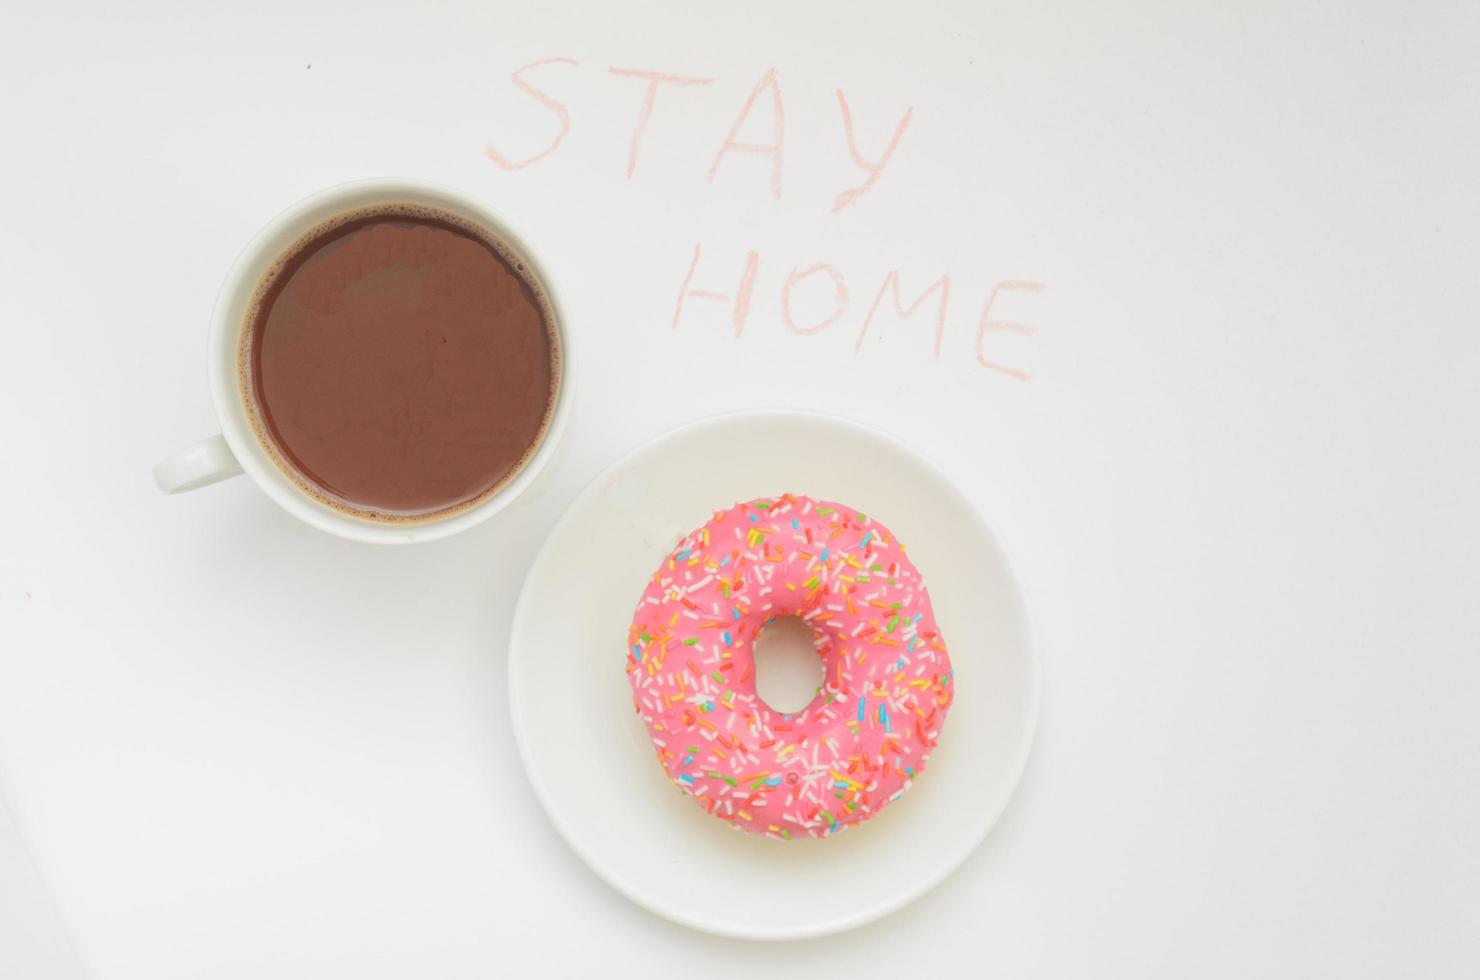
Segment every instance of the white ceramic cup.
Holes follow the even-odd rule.
[[[550,274],[500,216],[475,199],[440,186],[403,179],[370,179],[343,184],[320,192],[293,205],[264,227],[237,258],[221,289],[211,318],[208,345],[209,382],[221,432],[171,456],[155,467],[154,478],[162,491],[173,494],[196,489],[245,472],[281,507],[312,526],[354,540],[378,543],[405,543],[439,539],[477,525],[505,508],[531,485],[550,460],[563,430],[568,407],[567,384],[570,368],[570,344]],[[487,499],[443,518],[411,523],[382,522],[336,510],[308,495],[277,466],[259,441],[248,418],[239,379],[237,360],[246,313],[262,277],[292,244],[321,223],[347,211],[393,203],[426,206],[452,212],[488,229],[513,249],[544,288],[554,319],[553,328],[560,353],[554,410],[539,447],[515,476]]]

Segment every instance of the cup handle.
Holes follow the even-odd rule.
[[[154,481],[165,494],[175,494],[194,490],[241,474],[243,469],[221,434],[215,434],[180,451],[158,464],[153,471]]]

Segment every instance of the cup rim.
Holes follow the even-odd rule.
[[[568,412],[571,345],[557,286],[536,252],[500,213],[471,195],[441,184],[416,179],[384,177],[349,181],[320,190],[288,206],[260,228],[236,257],[220,288],[210,322],[208,365],[212,399],[224,439],[248,476],[279,506],[312,526],[347,539],[376,543],[412,543],[442,539],[487,521],[523,494],[548,464],[563,433]],[[273,261],[302,234],[332,215],[364,206],[384,203],[424,204],[463,214],[492,230],[524,259],[527,268],[543,287],[554,319],[553,327],[560,350],[554,406],[544,436],[530,458],[508,482],[482,502],[439,519],[403,523],[379,522],[335,509],[311,497],[280,469],[259,441],[248,420],[238,377],[237,353],[247,302]]]

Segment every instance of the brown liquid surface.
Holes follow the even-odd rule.
[[[387,209],[325,225],[302,240],[262,283],[244,335],[243,365],[249,410],[269,445],[309,492],[334,505],[390,521],[423,518],[466,506],[490,494],[518,470],[542,439],[552,408],[559,369],[547,304],[511,254],[456,218],[419,208]]]

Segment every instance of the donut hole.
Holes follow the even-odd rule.
[[[824,678],[824,664],[817,650],[817,636],[805,621],[795,616],[780,616],[762,627],[755,638],[754,651],[757,695],[772,709],[787,714],[795,713],[806,707],[816,697]]]

